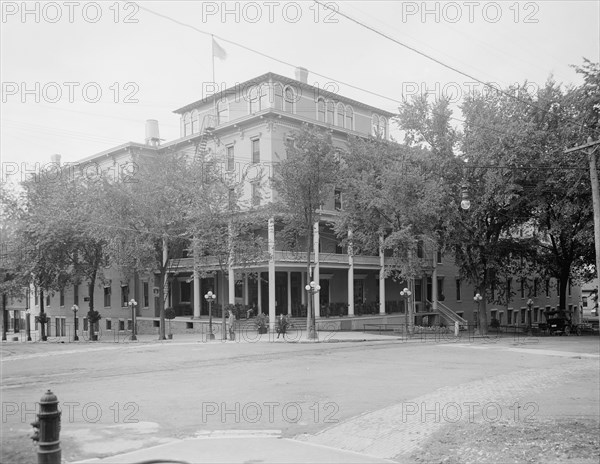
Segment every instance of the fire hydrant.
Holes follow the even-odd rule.
[[[38,441],[38,464],[61,464],[61,453],[59,437],[60,431],[60,419],[61,413],[58,409],[58,399],[49,389],[41,398],[39,404],[40,406],[38,416],[38,421],[31,423],[35,430],[31,440]]]

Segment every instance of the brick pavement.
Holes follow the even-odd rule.
[[[569,357],[575,360],[566,362],[566,357],[557,358],[557,364],[551,367],[526,369],[454,386],[441,388],[435,391],[383,409],[363,414],[345,422],[331,427],[316,434],[295,437],[299,440],[365,454],[384,459],[405,459],[420,448],[433,433],[448,425],[462,421],[474,422],[480,420],[491,422],[502,420],[510,420],[523,422],[534,421],[539,411],[539,404],[522,399],[538,396],[549,389],[558,387],[579,377],[589,380],[590,373],[598,371],[598,358],[585,358],[571,352]],[[471,348],[487,349],[481,346],[471,345]]]

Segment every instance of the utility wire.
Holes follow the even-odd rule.
[[[521,99],[506,92],[469,74],[430,55],[402,42],[379,30],[361,21],[356,19],[341,11],[337,5],[335,8],[318,0],[312,0],[316,3],[344,17],[350,21],[407,49],[415,53],[448,69],[478,82],[489,88],[517,101],[545,113],[549,111],[541,108],[534,104]],[[583,124],[563,118],[568,123],[576,125],[584,129],[589,129]]]

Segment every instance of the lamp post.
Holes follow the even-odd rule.
[[[209,307],[209,331],[208,338],[209,340],[213,340],[215,339],[212,328],[212,304],[216,299],[216,295],[212,291],[208,291],[205,295],[204,297],[208,303]]]
[[[480,302],[481,302],[483,298],[480,293],[476,293],[476,294],[473,298],[477,305],[476,320],[476,330],[480,329],[479,328],[480,322],[480,313],[479,315],[480,309]]]
[[[308,339],[314,340],[318,340],[318,335],[316,329],[315,317],[314,304],[314,295],[320,291],[321,287],[313,281],[309,282],[311,283],[305,286],[305,290],[308,292],[309,296],[310,325],[308,335]]]
[[[533,304],[534,303],[532,299],[530,298],[529,298],[526,304],[527,304],[528,310],[528,335],[532,335],[532,317],[531,313]]]
[[[128,303],[128,304],[131,308],[132,322],[132,333],[131,338],[132,342],[137,340],[136,333],[136,326],[135,309],[137,305],[137,304],[136,300],[132,298]]]
[[[30,310],[28,308],[25,313],[26,315],[26,329],[27,341],[32,341],[31,336],[30,314]]]
[[[408,288],[404,288],[400,293],[401,298],[403,298],[406,303],[405,324],[405,330],[408,335],[410,326],[412,333],[412,313],[410,303],[410,299],[412,292]],[[408,323],[410,318],[410,324]]]
[[[73,341],[78,341],[79,339],[78,335],[77,334],[77,313],[79,309],[78,305],[74,304],[71,309],[72,309],[74,317],[74,336]]]

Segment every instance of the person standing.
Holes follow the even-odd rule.
[[[235,316],[232,312],[231,310],[228,310],[227,320],[226,322],[227,328],[229,335],[230,340],[235,340],[235,334],[234,330]]]

